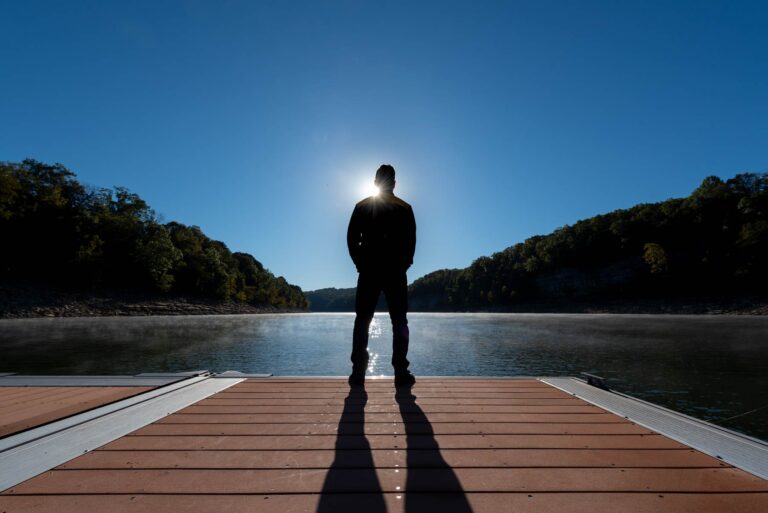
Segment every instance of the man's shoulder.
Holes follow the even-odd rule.
[[[398,197],[393,195],[392,197],[391,195],[391,201],[392,201],[397,205],[403,208],[410,209],[412,208],[410,204]]]
[[[397,207],[403,209],[411,209],[411,205],[399,197],[398,197],[393,194],[382,194],[377,197],[380,201],[384,202],[392,206]]]
[[[410,209],[412,208],[410,204],[396,196],[390,194],[388,195],[370,196],[358,202],[355,207],[357,209],[366,209],[372,207],[377,204],[388,204],[406,209]]]
[[[355,205],[355,209],[359,209],[368,207],[371,203],[373,199],[373,196],[369,197],[368,197],[361,200]]]

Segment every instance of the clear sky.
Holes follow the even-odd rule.
[[[353,207],[381,162],[392,163],[398,171],[398,194],[413,205],[418,227],[417,252],[410,280],[439,268],[467,266],[476,258],[597,213],[688,194],[707,175],[731,176],[742,171],[768,171],[768,3],[743,1],[628,1],[432,2],[340,1],[144,2],[3,0],[0,4],[0,160],[17,161],[27,157],[66,164],[91,186],[125,186],[144,197],[165,219],[196,225],[234,250],[250,252],[273,272],[306,289],[353,286],[357,276],[345,249],[346,226]]]

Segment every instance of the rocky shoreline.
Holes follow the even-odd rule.
[[[91,294],[75,292],[66,292],[24,287],[0,287],[0,318],[77,317],[121,316],[252,314],[297,312],[302,310],[282,309],[271,306],[258,306],[236,301],[221,301],[192,297],[160,297],[119,293],[111,294]]]
[[[188,315],[214,315],[306,312],[308,310],[282,309],[267,305],[260,306],[234,301],[222,301],[193,297],[165,297],[111,293],[91,294],[79,292],[68,292],[28,287],[16,287],[0,286],[0,318],[79,317],[117,316]],[[692,298],[597,301],[522,304],[509,308],[466,310],[464,312],[513,313],[564,313],[706,315],[768,315],[768,299],[749,297],[735,298]],[[443,311],[416,309],[412,311]]]
[[[527,304],[516,306],[515,310],[496,310],[500,311],[513,311],[519,313],[561,313],[612,314],[658,314],[681,315],[748,315],[761,316],[768,315],[768,300],[749,298],[725,299],[694,298],[669,300],[647,300],[625,301],[557,303],[549,304]]]
[[[692,297],[617,299],[556,301],[535,303],[522,303],[510,306],[506,305],[495,308],[470,309],[462,311],[469,313],[545,313],[568,314],[606,314],[703,315],[746,315],[761,316],[768,315],[768,298],[749,296],[739,297]],[[445,310],[431,310],[433,311],[448,312]]]

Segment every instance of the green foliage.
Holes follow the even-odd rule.
[[[327,288],[304,292],[309,302],[309,307],[312,311],[321,312],[349,312],[355,310],[355,304],[356,288],[348,288],[344,289],[334,288]],[[384,295],[381,294],[376,306],[376,311],[387,311],[387,307],[384,299]]]
[[[175,279],[173,271],[184,258],[183,253],[173,244],[169,231],[165,226],[152,222],[148,222],[145,236],[135,241],[136,247],[134,254],[135,260],[139,267],[145,269],[153,286],[160,291],[167,292],[171,290]]]
[[[247,253],[233,253],[221,242],[210,239],[197,227],[175,223],[161,224],[152,209],[137,195],[124,188],[104,189],[86,188],[75,179],[75,175],[60,164],[50,165],[27,159],[23,163],[0,163],[0,237],[4,249],[0,254],[0,279],[7,282],[52,284],[80,289],[127,289],[152,293],[184,294],[228,300],[239,300],[260,306],[305,309],[308,303],[300,288],[289,284],[281,277],[276,277]]]
[[[580,221],[571,226],[564,226],[545,236],[535,236],[491,256],[479,258],[467,268],[437,271],[416,280],[410,287],[410,302],[413,310],[456,310],[510,306],[514,304],[580,298],[620,298],[706,294],[764,293],[768,284],[768,191],[768,173],[744,173],[725,181],[717,177],[707,177],[689,197],[650,204],[643,204]]]

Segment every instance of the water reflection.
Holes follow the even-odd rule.
[[[573,375],[583,371],[606,376],[617,389],[701,418],[723,419],[768,404],[768,317],[615,315],[455,314],[410,314],[412,337],[409,355],[415,375]],[[219,371],[233,369],[247,372],[283,375],[348,375],[353,314],[290,314],[286,315],[0,320],[0,372],[79,374],[124,374],[201,369]],[[371,326],[369,374],[391,374],[391,327],[385,314],[376,314]],[[768,439],[768,410],[731,421],[726,425]]]
[[[374,316],[374,318],[371,322],[369,326],[369,339],[379,338],[382,334],[382,325],[381,318]]]
[[[366,370],[366,375],[385,375],[381,366],[381,355],[377,352],[371,349],[371,342],[382,337],[382,325],[381,318],[374,316],[374,317],[369,326],[369,345],[368,349],[369,357],[368,366]]]

